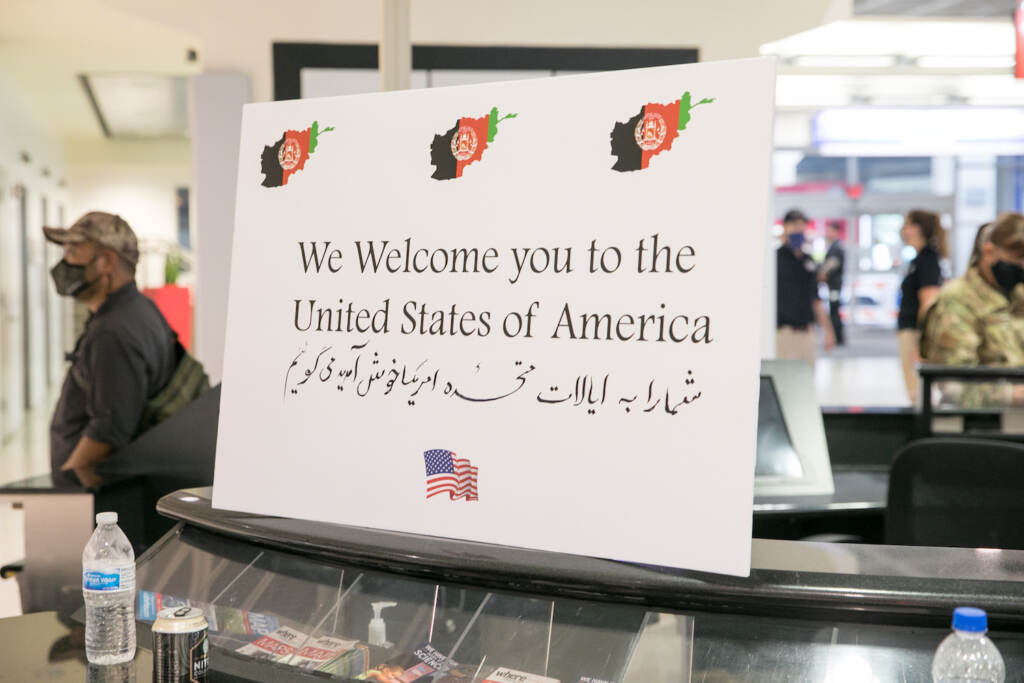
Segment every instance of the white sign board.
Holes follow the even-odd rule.
[[[763,253],[769,206],[774,66],[768,58],[464,87],[248,105],[244,110],[214,497],[215,507],[741,575],[749,573]]]

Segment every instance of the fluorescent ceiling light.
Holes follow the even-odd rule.
[[[990,55],[974,55],[944,56],[921,56],[916,59],[916,66],[923,68],[952,69],[1013,68],[1015,62],[1013,57],[1009,55],[1004,56]]]
[[[979,105],[1024,107],[1024,80],[1015,80],[1006,73],[951,72],[919,69],[914,74],[897,72],[874,73],[869,70],[838,73],[779,73],[776,82],[776,106],[784,108],[812,109],[853,104],[860,98],[867,98],[874,105],[917,105],[942,106],[957,102]]]
[[[874,55],[805,55],[796,57],[793,61],[794,66],[810,68],[886,68],[894,66],[898,60],[894,56]]]
[[[1008,12],[1005,20],[965,20],[957,21],[926,19],[920,20],[891,19],[887,20],[854,19],[834,22],[775,41],[764,44],[761,48],[762,54],[796,57],[803,55],[899,55],[909,57],[940,55],[994,56],[1003,57],[1013,53],[1015,44],[1013,23]]]
[[[80,77],[92,102],[101,127],[107,137],[124,138],[181,138],[186,136],[188,125],[188,92],[186,76],[138,74],[93,74]]]
[[[848,108],[826,109],[814,116],[812,127],[812,144],[824,154],[835,154],[858,146],[873,150],[873,154],[898,156],[914,153],[947,154],[993,154],[1016,155],[1024,151],[1024,110],[1017,108],[958,107],[940,108]]]

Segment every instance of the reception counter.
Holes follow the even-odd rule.
[[[953,607],[973,604],[989,611],[992,637],[1006,661],[1009,680],[1018,680],[1024,665],[1024,552],[753,540],[752,574],[738,578],[506,547],[214,510],[208,489],[188,489],[163,497],[158,509],[179,523],[137,560],[139,654],[134,665],[136,680],[149,680],[152,619],[159,608],[191,603],[204,609],[210,622],[210,681],[275,681],[356,680],[385,663],[434,667],[445,674],[433,680],[482,680],[497,668],[565,681],[813,681],[836,680],[929,681],[932,653],[946,633]],[[46,645],[17,651],[17,665],[25,680],[46,680],[55,672],[85,671],[80,610],[71,617],[49,613],[0,621],[0,636],[36,629]],[[371,637],[372,604],[384,602],[385,642]],[[637,533],[660,533],[653,523]],[[849,679],[850,671],[868,676]]]
[[[883,681],[928,681],[932,652],[947,632],[953,607],[973,604],[989,611],[992,635],[1014,677],[1024,669],[1024,552],[754,540],[751,576],[736,578],[520,549],[214,510],[208,488],[179,491],[160,500],[159,510],[181,523],[139,561],[138,580],[142,624],[157,606],[185,602],[201,605],[211,614],[211,666],[217,674],[259,680],[322,680],[328,674],[341,681],[428,646],[445,657],[453,672],[501,667],[567,681],[820,681],[856,666]],[[290,633],[307,646],[326,636],[347,643],[353,652],[316,672],[306,671],[295,653],[271,659],[258,657],[252,644],[262,638],[279,640]],[[373,602],[397,602],[384,610],[388,646],[368,644]],[[660,533],[655,520],[637,533]]]

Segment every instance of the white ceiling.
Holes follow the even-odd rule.
[[[930,19],[914,20],[890,18],[884,19],[855,19],[835,22],[765,44],[761,53],[787,56],[806,55],[891,55],[910,57],[930,55],[958,56],[973,55],[1013,57],[1015,48],[1013,23],[1008,15],[1001,20],[943,19]]]
[[[810,108],[856,104],[933,106],[960,104],[1024,106],[1024,82],[1013,78],[1015,42],[1014,27],[1008,15],[1001,19],[855,19],[836,22],[763,45],[761,53],[780,56],[777,102],[780,107]]]
[[[11,80],[53,132],[63,140],[96,139],[102,132],[79,78],[80,74],[134,73],[139,74],[187,75],[198,71],[198,64],[187,62],[187,51],[197,45],[195,36],[114,8],[101,0],[1,0],[0,5],[0,71]]]
[[[781,55],[779,101],[782,106],[808,107],[847,103],[934,104],[957,102],[1024,105],[1024,87],[1007,75],[1014,38],[1007,8],[1013,0],[854,0],[855,12],[872,14],[990,16],[996,19],[936,19],[862,18],[835,22],[764,45],[763,53]],[[0,74],[13,82],[61,141],[102,140],[102,131],[78,77],[83,73],[99,78],[109,74],[186,76],[198,71],[203,58],[200,35],[207,13],[239,7],[240,2],[185,0],[175,3],[152,0],[0,0]],[[207,50],[242,51],[242,39],[260,42],[251,52],[260,60],[267,60],[265,29],[246,31],[246,18],[232,14],[238,30],[230,36],[206,26]],[[363,26],[376,13],[376,3],[349,3]],[[302,34],[286,19],[279,20],[277,33],[295,39]],[[836,57],[867,59],[865,66],[836,66]],[[253,0],[253,13],[270,12],[270,4]],[[199,62],[188,63],[186,55],[189,49],[200,49]],[[603,0],[595,8],[609,7],[611,0]]]

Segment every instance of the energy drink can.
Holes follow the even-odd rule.
[[[208,667],[208,625],[202,611],[196,607],[182,606],[167,608],[159,611],[152,627],[153,645],[153,683],[206,683]]]

